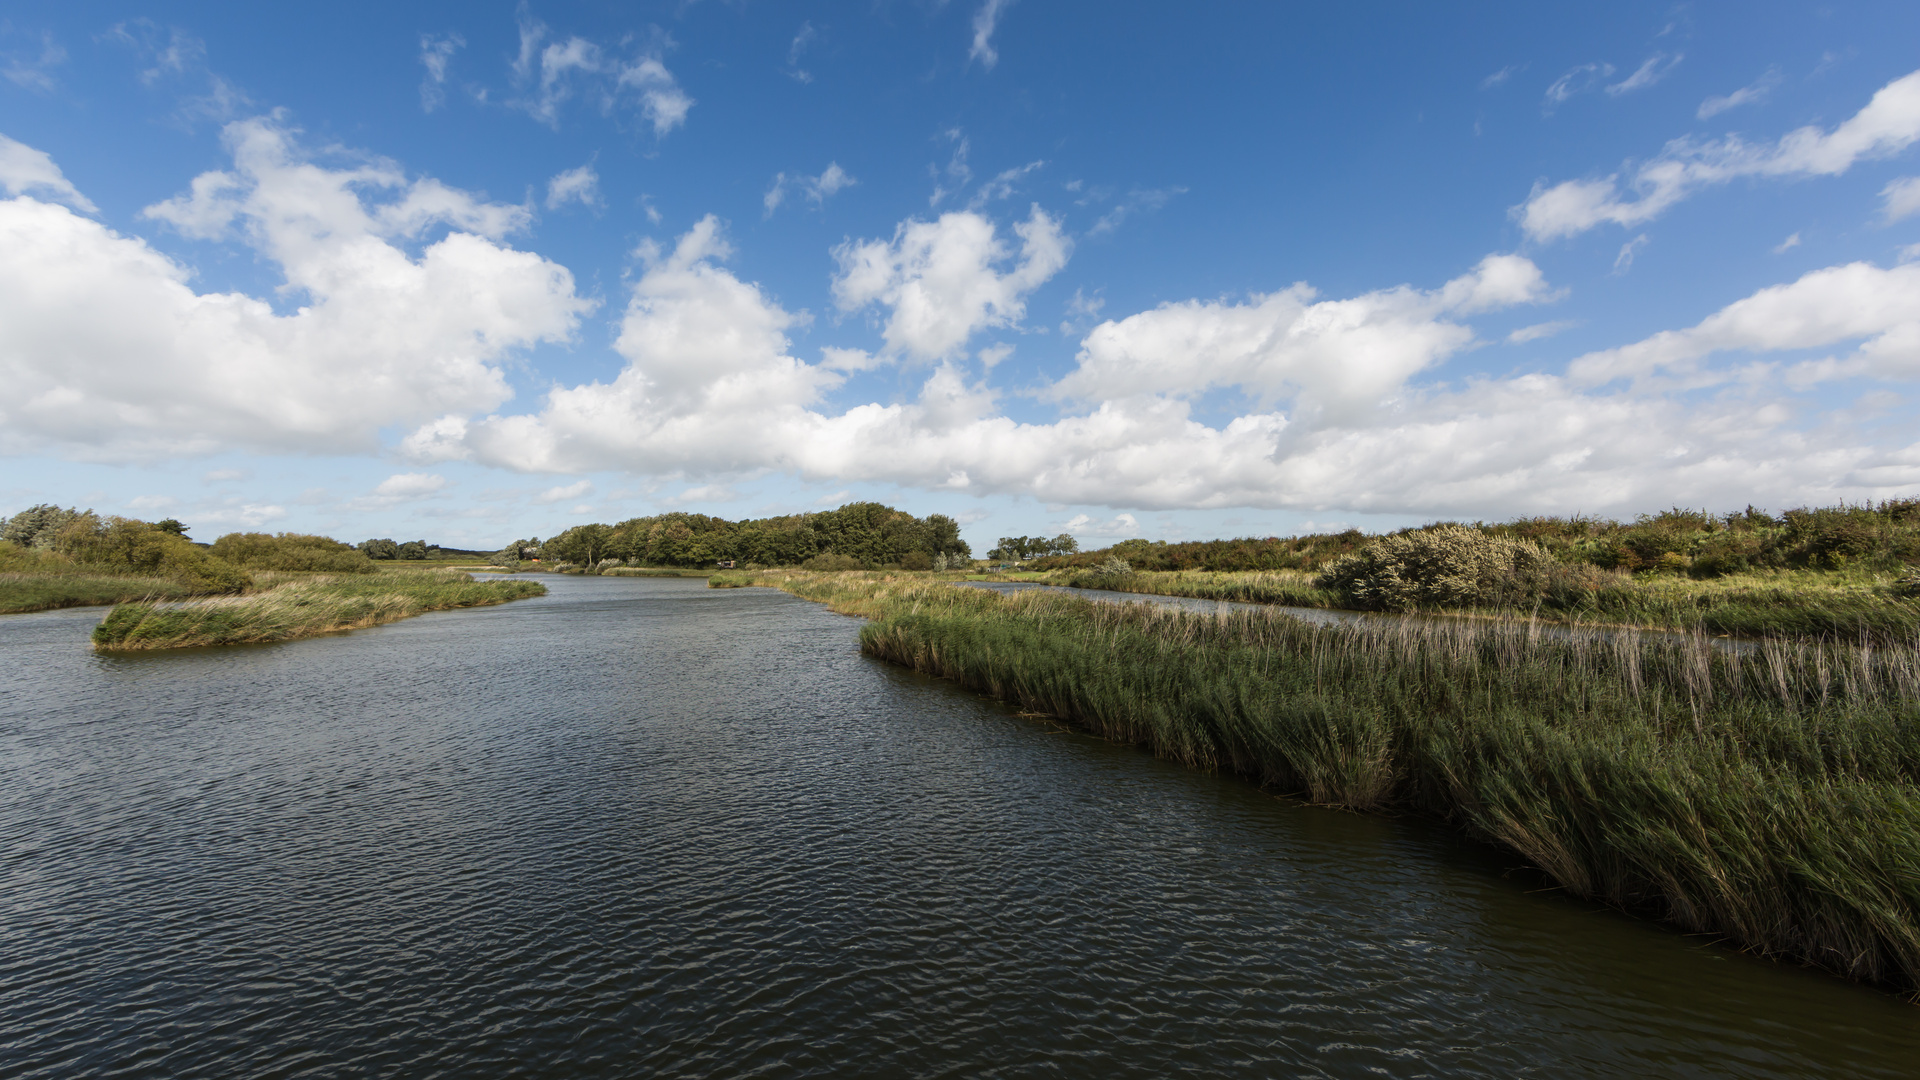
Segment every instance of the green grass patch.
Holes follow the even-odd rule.
[[[1232,772],[1324,805],[1423,812],[1519,853],[1572,893],[1663,918],[1682,928],[1904,991],[1920,991],[1920,638],[1880,649],[1775,639],[1741,653],[1706,640],[1589,630],[1547,635],[1533,619],[1375,620],[1356,626],[1313,627],[1271,609],[1204,614],[1140,605],[1101,604],[1044,589],[1004,595],[881,574],[768,573],[752,579],[872,620],[861,631],[862,650],[1199,768]]]
[[[342,630],[368,627],[437,610],[498,604],[546,593],[545,585],[528,580],[478,581],[463,572],[427,569],[406,573],[342,576],[311,574],[259,575],[268,588],[252,594],[175,603],[138,602],[118,604],[91,634],[96,650],[123,651],[292,640]]]
[[[1522,615],[1560,623],[1596,623],[1745,637],[1826,637],[1850,641],[1902,642],[1920,634],[1920,601],[1903,595],[1900,574],[1863,571],[1773,570],[1698,579],[1669,575],[1586,571],[1572,587],[1557,589],[1524,606],[1422,607],[1415,609],[1436,614]],[[1043,575],[1049,584],[1160,595],[1317,608],[1351,607],[1349,597],[1318,585],[1316,575],[1299,571],[1208,572],[1184,571],[1101,574],[1086,570],[1067,570]]]
[[[54,574],[0,573],[0,615],[71,607],[113,604],[142,599],[178,600],[204,594],[205,590],[168,578],[76,573]]]

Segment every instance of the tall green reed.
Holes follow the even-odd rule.
[[[873,620],[861,632],[863,650],[1197,767],[1235,772],[1317,803],[1360,809],[1402,808],[1437,816],[1521,853],[1572,893],[1659,915],[1688,930],[1723,935],[1744,947],[1909,991],[1920,989],[1920,639],[1883,647],[1775,640],[1733,651],[1701,636],[1645,636],[1577,626],[1562,631],[1528,619],[1371,621],[1357,626],[1313,627],[1269,610],[1200,614],[1143,605],[1098,604],[1043,590],[1007,595],[859,575],[772,575],[767,582]]]

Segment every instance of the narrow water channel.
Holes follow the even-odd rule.
[[[1508,857],[1420,821],[1312,809],[1057,727],[857,654],[857,623],[772,589],[706,590],[699,581],[550,577],[551,596],[298,643],[105,658],[85,647],[97,610],[0,617],[0,1048],[0,1077],[777,1076],[1543,1076],[1907,1077],[1920,1061],[1920,1008],[1821,974],[1763,961],[1558,895]]]

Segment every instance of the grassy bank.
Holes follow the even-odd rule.
[[[1043,589],[1007,595],[882,575],[762,573],[753,579],[870,619],[861,632],[862,650],[1197,767],[1228,771],[1323,804],[1360,809],[1398,808],[1433,815],[1518,852],[1572,893],[1658,916],[1680,927],[1910,993],[1920,989],[1920,639],[1880,649],[1772,640],[1747,655],[1714,648],[1702,637],[1680,642],[1598,634],[1542,635],[1530,620],[1381,621],[1358,627],[1312,627],[1269,610],[1203,615],[1136,605],[1097,604]]]
[[[1570,588],[1551,590],[1522,607],[1425,607],[1430,613],[1506,613],[1565,623],[1597,623],[1748,637],[1828,637],[1853,641],[1901,642],[1920,635],[1920,601],[1901,595],[1903,574],[1862,571],[1789,570],[1754,571],[1703,580],[1669,575],[1585,574]],[[1208,572],[1186,571],[1103,574],[1087,570],[1057,570],[1044,575],[1049,584],[1206,599],[1320,608],[1350,607],[1350,599],[1317,583],[1316,575],[1299,571]]]
[[[443,569],[373,575],[261,575],[264,592],[175,603],[136,602],[117,605],[91,635],[97,650],[120,651],[292,640],[340,630],[368,627],[437,610],[490,605],[546,593],[545,585],[523,580],[477,582],[468,574]]]
[[[157,577],[78,573],[0,573],[0,615],[82,606],[105,605],[145,599],[162,600],[181,600],[205,594],[208,590],[165,577]]]

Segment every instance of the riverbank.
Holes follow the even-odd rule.
[[[1320,804],[1363,810],[1399,809],[1431,815],[1521,854],[1571,893],[1662,918],[1681,928],[1911,994],[1920,985],[1920,759],[1920,639],[1890,650],[1771,640],[1747,657],[1706,643],[1541,635],[1529,619],[1382,622],[1354,627],[1311,627],[1271,610],[1205,614],[1096,603],[1042,589],[1005,595],[893,575],[760,572],[738,583],[772,586],[870,620],[860,633],[863,651],[1199,768],[1228,771]]]
[[[75,573],[59,574],[33,573],[0,573],[0,614],[14,614],[82,606],[108,605],[141,600],[176,601],[223,591],[192,586],[167,577]]]
[[[547,593],[544,584],[525,580],[477,581],[469,574],[448,570],[424,570],[373,575],[258,575],[267,589],[244,595],[170,603],[142,602],[122,603],[109,612],[91,636],[99,651],[132,651],[229,644],[288,641],[337,631],[369,627],[438,610],[499,604]]]
[[[1697,579],[1668,575],[1608,575],[1587,587],[1548,594],[1528,608],[1423,609],[1429,614],[1518,616],[1569,624],[1602,624],[1744,637],[1828,637],[1840,640],[1897,643],[1920,635],[1920,600],[1903,594],[1912,584],[1901,574],[1860,571],[1775,570]],[[1084,570],[1056,570],[1023,577],[1054,585],[1205,599],[1333,609],[1351,606],[1348,597],[1317,584],[1316,575],[1301,571],[1175,571],[1106,573]]]

